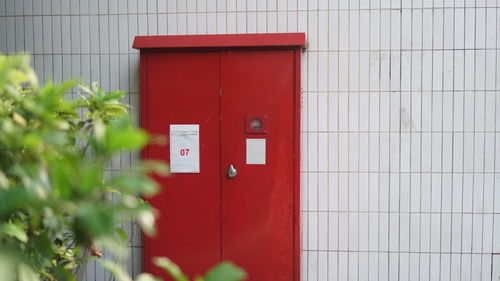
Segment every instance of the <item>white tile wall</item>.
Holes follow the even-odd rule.
[[[34,54],[33,64],[42,79],[62,80],[71,77],[82,77],[85,82],[100,81],[105,89],[118,88],[130,92],[127,101],[138,108],[138,52],[130,48],[134,35],[290,32],[306,32],[309,45],[303,56],[302,83],[303,87],[301,188],[302,192],[302,280],[491,280],[500,275],[500,37],[500,2],[493,0],[458,1],[442,0],[308,0],[71,0],[1,0],[0,5],[0,51],[7,53],[26,51]],[[141,271],[142,247],[140,233],[135,226],[125,225],[126,229],[134,234],[131,244],[131,257],[125,267],[134,275]],[[106,272],[91,263],[81,274],[82,280],[109,280]],[[110,164],[109,172],[127,169],[138,155],[121,155]],[[131,112],[137,122],[137,109]]]

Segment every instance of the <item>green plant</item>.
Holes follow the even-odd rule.
[[[228,262],[223,262],[211,268],[204,276],[196,276],[192,281],[239,281],[244,279],[248,276],[243,270]],[[161,268],[175,281],[190,281],[190,280],[181,270],[178,266],[169,259],[164,257],[158,257],[153,260],[155,265]],[[132,279],[117,265],[111,262],[105,262],[104,266],[116,277],[118,281],[132,281]],[[136,281],[162,281],[162,279],[146,273],[143,273],[137,276]]]
[[[139,223],[145,233],[150,235],[154,233],[154,210],[136,194],[153,195],[158,187],[151,174],[166,175],[168,168],[162,163],[139,161],[129,170],[106,178],[103,172],[106,166],[115,155],[124,151],[140,151],[148,141],[148,135],[143,131],[132,126],[127,114],[127,105],[120,102],[125,93],[121,91],[113,91],[106,93],[95,84],[90,87],[80,86],[79,98],[68,102],[63,95],[76,86],[76,81],[68,81],[61,84],[46,82],[44,86],[39,86],[36,75],[29,65],[29,57],[24,55],[10,56],[0,55],[0,270],[3,280],[33,281],[38,280],[75,280],[74,273],[78,266],[85,263],[91,256],[100,256],[101,247],[108,248],[118,262],[126,255],[127,234],[116,225],[128,216]],[[119,263],[96,258],[120,280],[131,280],[128,276],[119,270]],[[153,276],[142,274],[138,280],[156,280]],[[237,270],[231,266],[226,266],[219,274]],[[173,267],[160,259],[158,263],[168,269]],[[230,281],[238,279],[218,279]]]
[[[9,273],[2,280],[73,280],[73,270],[87,258],[85,251],[98,256],[100,247],[108,247],[118,258],[125,254],[126,236],[124,231],[116,227],[124,215],[138,220],[145,232],[151,234],[154,230],[153,210],[136,195],[140,193],[153,195],[158,187],[148,173],[166,174],[166,165],[158,163],[140,162],[129,171],[109,177],[104,176],[103,170],[113,156],[125,150],[137,151],[147,143],[148,137],[144,131],[134,128],[128,118],[126,106],[119,101],[125,94],[120,91],[104,92],[95,83],[91,88],[81,87],[80,98],[69,102],[65,100],[64,94],[75,86],[75,81],[68,81],[58,85],[48,82],[43,87],[39,86],[36,76],[29,65],[27,56],[0,56],[0,271]],[[11,270],[1,270],[4,266]]]

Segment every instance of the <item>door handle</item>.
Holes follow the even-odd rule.
[[[236,170],[232,164],[230,164],[230,166],[228,168],[227,173],[229,178],[234,178],[237,174],[237,168]]]

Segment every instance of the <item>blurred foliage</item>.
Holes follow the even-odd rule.
[[[150,195],[155,193],[158,187],[150,175],[154,173],[165,175],[168,167],[159,163],[139,162],[129,170],[106,177],[103,171],[114,156],[123,151],[139,151],[149,140],[145,132],[132,126],[127,114],[127,105],[120,102],[125,93],[120,91],[106,93],[95,84],[90,87],[80,86],[78,98],[68,102],[63,95],[76,87],[76,81],[69,81],[59,84],[48,82],[41,88],[29,63],[29,56],[0,56],[0,270],[3,274],[1,280],[74,280],[74,272],[78,265],[84,263],[90,255],[99,256],[102,247],[108,250],[118,259],[124,256],[128,239],[123,229],[116,227],[125,218],[136,219],[147,233],[154,233],[154,210],[136,195],[140,193]]]
[[[192,281],[239,281],[247,278],[246,272],[233,264],[229,262],[222,262],[211,269],[203,276],[196,276]],[[181,270],[178,266],[169,259],[164,257],[158,257],[153,259],[154,264],[164,270],[168,275],[171,278],[175,281],[190,281],[190,280]],[[114,263],[104,260],[100,260],[104,267],[107,269],[113,274],[117,281],[132,281],[132,279],[124,272],[122,268]],[[162,281],[162,279],[147,273],[143,273],[138,275],[135,281]]]
[[[90,87],[78,85],[78,98],[68,101],[64,95],[77,86],[74,80],[58,84],[47,82],[41,87],[29,63],[29,57],[24,55],[6,56],[0,55],[0,270],[3,281],[74,280],[77,267],[92,258],[97,260],[119,280],[132,280],[120,266],[126,254],[128,237],[124,230],[118,226],[127,218],[138,222],[147,235],[154,234],[154,210],[137,194],[154,195],[159,187],[152,178],[152,174],[164,176],[169,172],[167,166],[158,162],[138,161],[131,169],[105,176],[104,170],[115,156],[124,151],[140,151],[147,143],[150,137],[142,130],[134,127],[128,117],[127,105],[120,102],[125,93],[121,91],[104,92],[96,83]],[[222,263],[207,273],[206,277],[199,277],[194,281],[235,281],[245,279],[245,272],[228,263]],[[176,281],[189,281],[178,268],[166,258],[158,258],[155,263],[166,270]],[[113,254],[113,260],[95,258],[101,256],[101,247]],[[148,274],[140,274],[137,281],[160,280]]]

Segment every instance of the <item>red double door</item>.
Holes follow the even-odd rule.
[[[148,200],[159,211],[158,234],[155,238],[145,238],[144,258],[146,271],[162,275],[161,271],[151,264],[151,257],[168,256],[191,276],[202,273],[222,260],[229,260],[245,269],[252,281],[295,281],[294,274],[297,250],[294,191],[294,149],[295,72],[295,50],[181,52],[149,53],[141,55],[141,71],[146,71],[146,75],[142,75],[142,89],[147,91],[142,96],[142,125],[153,134],[169,135],[169,126],[175,124],[199,124],[199,173],[174,173],[166,178],[159,179],[162,189],[160,194]],[[262,150],[255,165],[249,157],[248,139],[266,139],[259,144],[264,144],[264,163],[257,161],[262,161]],[[145,152],[145,157],[170,161],[170,151],[168,146],[150,146]],[[262,123],[250,124],[250,120],[256,118]],[[237,175],[230,175],[230,167],[237,171]]]

